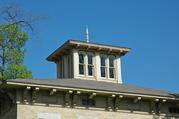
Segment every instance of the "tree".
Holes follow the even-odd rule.
[[[23,78],[27,78],[31,79],[32,77],[32,72],[29,70],[24,66],[13,64],[14,65],[9,65],[6,71],[5,79],[10,79]]]
[[[27,33],[23,32],[20,27],[15,24],[6,27],[6,25],[1,25],[0,28],[0,79],[3,80],[9,78],[30,78],[33,76],[29,75],[33,73],[29,73],[30,71],[24,66],[23,65],[24,56],[25,52],[25,44],[28,39],[28,37]],[[28,73],[28,74],[24,74],[24,73]],[[23,77],[26,76],[28,77]],[[19,75],[20,74],[22,75]]]
[[[0,80],[12,79],[19,78],[32,78],[32,72],[26,68],[23,64],[25,52],[25,45],[28,39],[28,34],[27,32],[31,31],[33,32],[34,30],[32,24],[34,20],[34,18],[27,15],[23,15],[22,12],[24,10],[20,10],[17,6],[10,5],[10,6],[5,7],[2,11],[1,17],[3,18],[5,22],[0,24]]]

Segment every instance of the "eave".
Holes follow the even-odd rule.
[[[122,56],[129,52],[130,50],[130,48],[122,47],[118,46],[106,45],[104,44],[90,43],[85,42],[76,40],[69,40],[62,45],[62,46],[55,50],[52,54],[47,57],[47,60],[50,61],[55,61],[59,57],[63,55],[68,54],[68,53],[71,49],[75,49],[84,50],[93,51],[102,52],[110,54],[117,54]]]
[[[39,88],[41,90],[50,90],[54,89],[58,91],[79,91],[85,93],[96,93],[98,95],[109,95],[113,96],[113,95],[117,96],[115,95],[126,97],[134,97],[132,98],[141,97],[142,99],[155,100],[164,100],[175,101],[179,101],[179,98],[163,96],[155,95],[149,95],[133,93],[123,92],[108,91],[100,90],[96,90],[80,88],[68,87],[59,86],[45,85],[34,84],[22,83],[11,82],[7,82],[6,84],[7,86],[5,87],[21,88],[32,87]]]

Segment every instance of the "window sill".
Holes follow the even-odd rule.
[[[117,80],[114,78],[109,78],[109,80]]]
[[[96,80],[95,76],[90,76],[80,75],[75,78],[77,78],[87,80]]]
[[[115,79],[110,79],[104,78],[100,78],[96,80],[99,81],[110,82],[117,83],[117,80]]]
[[[112,78],[100,77],[101,80],[112,80],[113,81],[117,79],[113,78]]]

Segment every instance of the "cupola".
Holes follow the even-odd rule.
[[[130,49],[125,47],[116,46],[93,43],[75,40],[67,40],[62,46],[57,49],[49,56],[47,58],[48,61],[51,61],[56,63],[57,71],[57,77],[58,79],[67,78],[71,78],[88,80],[105,81],[107,82],[122,83],[121,68],[121,57],[123,56],[130,51]]]

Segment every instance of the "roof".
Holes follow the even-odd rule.
[[[106,52],[107,51],[109,53],[114,53],[124,55],[131,50],[129,49],[131,48],[117,46],[111,45],[101,44],[88,42],[88,43],[84,41],[74,40],[69,40],[67,41],[60,47],[55,50],[52,54],[47,57],[47,60],[50,61],[55,61],[58,56],[62,55],[66,52],[69,53],[67,52],[73,48],[83,49],[94,50]]]
[[[112,92],[117,93],[124,93],[133,94],[154,96],[168,97],[173,98],[175,97],[175,95],[170,93],[166,91],[159,90],[146,88],[135,86],[128,85],[124,84],[120,84],[107,82],[97,81],[90,80],[72,79],[61,79],[53,80],[49,80],[31,79],[33,80],[25,79],[18,79],[14,80],[7,80],[7,84],[10,85],[22,85],[26,86],[30,85],[34,86],[32,85],[41,86],[39,85],[48,86],[54,86],[58,88],[58,87],[69,88],[73,88],[77,90],[80,89],[84,89],[96,91]]]

